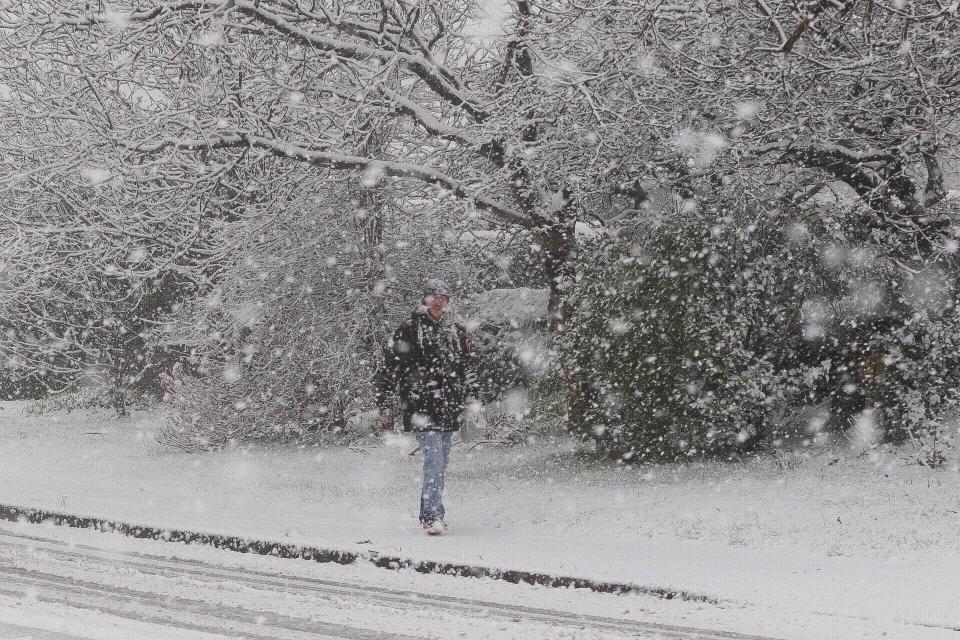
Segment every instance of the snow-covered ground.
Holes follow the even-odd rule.
[[[360,565],[297,563],[206,548],[157,543],[75,529],[0,523],[0,638],[23,640],[362,640],[494,639],[623,640],[639,637],[661,640],[763,640],[753,637],[712,634],[643,622],[643,610],[625,611],[587,591],[573,590],[552,602],[551,593],[502,583],[479,584],[470,580],[470,590],[457,581],[407,572],[384,572]],[[597,610],[612,612],[614,616],[598,616]]]
[[[789,638],[957,638],[960,628],[960,474],[947,470],[934,472],[905,464],[896,454],[855,456],[850,450],[830,449],[739,464],[615,467],[580,456],[568,442],[507,449],[455,447],[445,500],[453,532],[444,538],[426,538],[416,527],[419,458],[406,455],[415,446],[405,439],[362,449],[247,448],[195,455],[164,449],[152,439],[162,416],[147,412],[119,421],[108,413],[84,412],[36,417],[23,414],[24,403],[0,403],[0,502],[165,527],[208,531],[352,550],[619,581],[701,594],[716,602],[664,601],[642,596],[594,596],[599,610],[642,610],[646,620]],[[526,589],[562,601],[562,590],[505,585],[495,588]],[[423,577],[437,584],[489,583],[476,580]]]

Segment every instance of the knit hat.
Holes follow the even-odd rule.
[[[443,296],[447,298],[451,298],[451,290],[448,284],[442,280],[438,279],[429,279],[423,288],[423,293],[422,298],[425,299],[429,297],[439,296]]]

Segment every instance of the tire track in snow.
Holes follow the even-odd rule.
[[[423,637],[384,632],[248,609],[177,596],[173,596],[114,586],[14,566],[0,561],[0,573],[4,577],[0,594],[13,597],[27,597],[40,602],[59,605],[189,631],[201,632],[232,638],[241,637],[247,640],[316,640],[320,638],[350,640],[427,640]]]
[[[201,581],[220,582],[226,580],[253,588],[261,587],[307,597],[325,594],[368,601],[378,605],[393,604],[405,609],[431,607],[442,612],[489,619],[493,615],[506,622],[521,620],[558,626],[584,628],[615,632],[635,637],[668,640],[776,640],[771,638],[723,631],[717,631],[569,613],[561,611],[392,589],[373,586],[360,586],[348,583],[315,578],[277,576],[266,572],[234,567],[224,567],[203,561],[161,557],[137,552],[108,550],[86,545],[75,545],[52,539],[6,532],[0,529],[0,547],[13,547],[23,549],[43,549],[46,553],[54,552],[64,557],[78,556],[90,561],[118,563],[122,566],[133,566],[140,570],[170,577],[188,575]]]
[[[34,640],[90,640],[84,637],[49,630],[32,628],[16,624],[0,622],[0,638]]]

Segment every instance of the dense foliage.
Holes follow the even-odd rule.
[[[458,283],[457,269],[435,223],[426,214],[417,228],[401,228],[394,224],[397,212],[386,208],[371,210],[341,191],[318,203],[308,201],[292,207],[263,228],[250,227],[246,246],[225,266],[217,284],[208,295],[183,308],[173,328],[192,356],[167,381],[167,392],[173,406],[173,418],[160,439],[187,449],[209,448],[239,441],[336,439],[349,427],[347,422],[368,408],[372,375],[380,361],[384,337],[415,308],[426,272]],[[342,224],[345,209],[352,212],[347,224]]]
[[[726,202],[740,206],[708,205],[695,214],[658,217],[649,213],[625,224],[585,261],[583,277],[575,295],[576,309],[561,348],[591,383],[591,399],[581,434],[626,458],[665,459],[730,453],[792,437],[811,442],[821,430],[849,431],[866,445],[882,440],[913,439],[928,450],[931,436],[942,439],[950,418],[948,401],[958,387],[960,324],[952,294],[952,272],[910,272],[896,267],[897,245],[878,245],[861,235],[846,233],[851,208],[845,214],[836,205],[800,211],[787,207],[758,210],[728,197]]]

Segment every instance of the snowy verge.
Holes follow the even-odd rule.
[[[552,575],[515,569],[507,570],[490,567],[382,555],[375,551],[360,552],[245,538],[214,533],[160,528],[93,517],[59,513],[13,505],[0,504],[0,519],[12,522],[61,526],[113,533],[137,538],[193,545],[204,545],[223,550],[272,556],[285,559],[299,559],[324,563],[350,564],[365,562],[378,568],[396,571],[411,569],[418,573],[500,580],[515,584],[525,584],[557,588],[587,589],[599,593],[618,594],[641,594],[670,600],[676,598],[687,601],[720,604],[716,599],[706,595],[657,587],[613,582],[598,582],[588,578]]]

